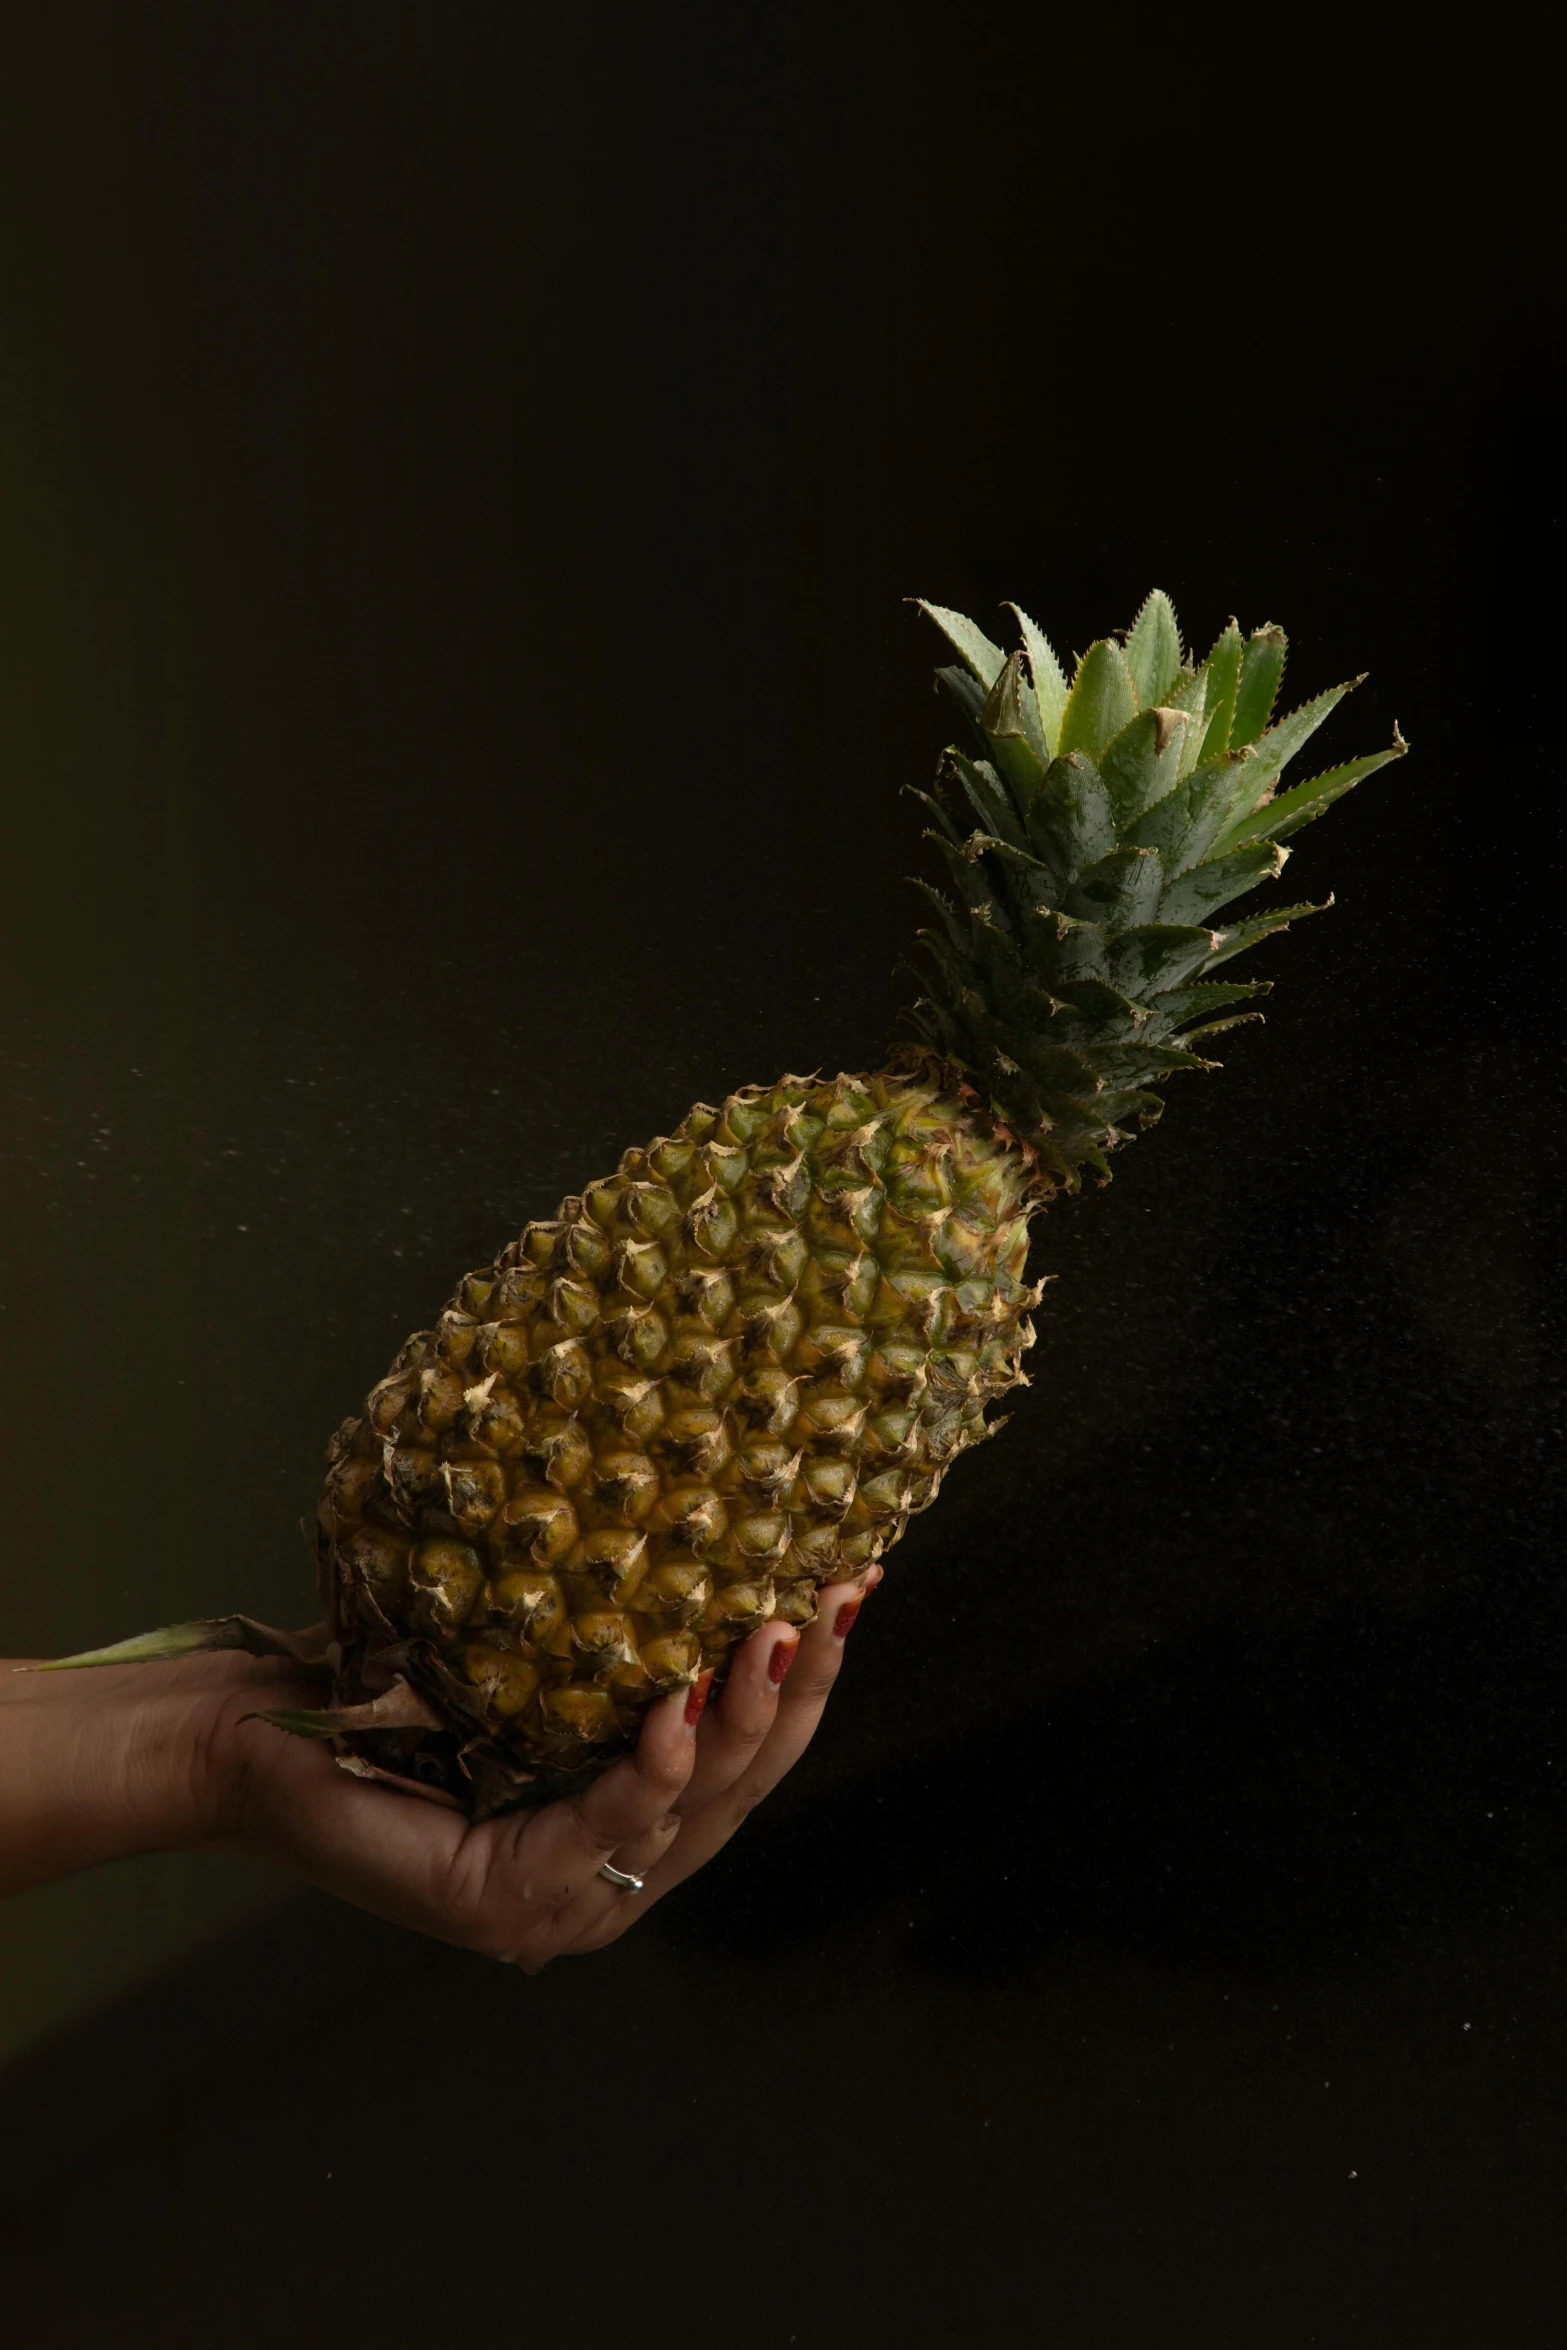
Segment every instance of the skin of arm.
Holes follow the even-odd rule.
[[[800,1634],[787,1624],[766,1624],[738,1651],[722,1696],[707,1709],[705,1685],[676,1693],[648,1713],[636,1750],[583,1790],[538,1810],[472,1824],[462,1812],[340,1773],[329,1748],[247,1718],[266,1708],[319,1703],[321,1689],[291,1665],[235,1653],[43,1674],[0,1663],[0,1894],[20,1891],[111,1859],[158,1849],[218,1847],[253,1853],[383,1917],[536,1972],[553,1957],[604,1946],[715,1853],[804,1751],[819,1722],[861,1601],[882,1574],[875,1569],[821,1592],[817,1620]],[[598,1875],[604,1861],[646,1880],[643,1893],[629,1894]]]

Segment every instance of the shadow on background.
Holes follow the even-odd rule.
[[[1468,50],[1366,19],[1209,26],[1184,47],[1154,10],[983,27],[914,13],[618,10],[548,26],[523,9],[52,9],[19,39],[1,98],[0,711],[6,739],[5,1244],[0,1380],[10,1516],[4,1646],[48,1654],[229,1605],[296,1622],[311,1609],[303,1549],[325,1435],[465,1265],[696,1099],[787,1067],[873,1064],[906,991],[914,805],[944,734],[911,592],[987,614],[1014,595],[1075,650],[1162,583],[1202,644],[1230,612],[1290,626],[1294,699],[1371,668],[1325,760],[1405,729],[1417,752],[1300,840],[1289,892],[1339,903],[1257,960],[1279,993],[1097,1195],[1051,1213],[1033,1393],[898,1552],[818,1746],[737,1846],[613,1953],[527,1982],[233,1868],[175,1856],[49,1890],[8,1913],[0,2234],[18,2342],[309,2343],[489,2330],[757,2349],[966,2342],[1557,2345],[1567,2334],[1562,2255],[1560,776],[1554,722],[1563,409],[1552,169],[1559,12],[1506,4]]]

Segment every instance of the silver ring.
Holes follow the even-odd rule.
[[[619,1870],[606,1861],[598,1870],[598,1875],[624,1891],[634,1894],[640,1893],[644,1888],[645,1880],[642,1876]]]

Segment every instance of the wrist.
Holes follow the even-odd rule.
[[[14,1891],[134,1852],[189,1846],[208,1840],[222,1802],[221,1729],[232,1712],[248,1660],[223,1658],[30,1674],[0,1665],[0,1891]]]

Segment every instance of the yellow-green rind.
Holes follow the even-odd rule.
[[[324,1598],[342,1651],[336,1703],[361,1704],[404,1676],[449,1727],[359,1733],[352,1742],[367,1757],[456,1793],[478,1813],[541,1797],[625,1749],[653,1698],[725,1663],[733,1645],[773,1614],[807,1622],[822,1583],[864,1571],[934,1497],[952,1459],[987,1434],[986,1406],[1019,1382],[1036,1294],[1023,1280],[1030,1219],[1044,1196],[1027,1159],[933,1060],[915,1056],[874,1077],[788,1078],[705,1106],[504,1249],[492,1268],[468,1277],[435,1328],[409,1339],[392,1371],[334,1440],[319,1525]]]

